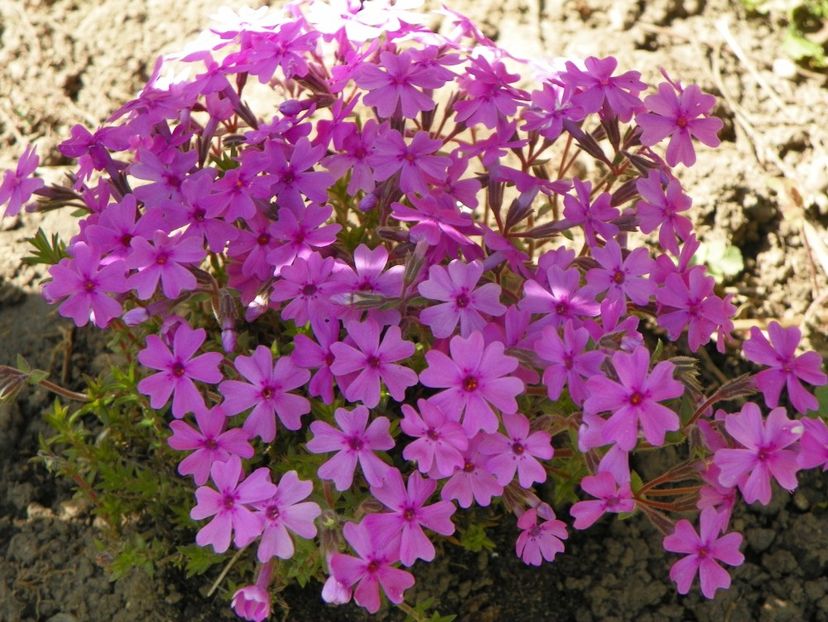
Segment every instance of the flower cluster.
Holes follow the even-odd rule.
[[[30,148],[0,187],[0,201],[12,215],[36,193],[42,207],[84,206],[85,215],[43,294],[77,324],[130,332],[138,342],[143,378],[136,387],[152,409],[171,411],[169,446],[186,453],[178,469],[197,486],[191,518],[203,521],[195,542],[218,551],[255,545],[259,580],[236,593],[232,604],[241,617],[262,621],[268,614],[273,561],[298,555],[295,538],[320,540],[315,562],[329,603],[356,602],[373,613],[381,607],[381,594],[398,604],[415,579],[406,567],[435,558],[439,537],[455,533],[459,507],[499,505],[517,519],[516,553],[529,565],[550,561],[565,548],[566,524],[541,497],[557,462],[578,474],[585,497],[570,509],[574,529],[586,529],[607,513],[643,512],[666,536],[665,549],[687,555],[669,573],[684,594],[698,572],[705,597],[731,581],[718,562],[741,564],[740,536],[724,533],[737,495],[768,504],[774,482],[792,491],[799,468],[828,467],[828,430],[820,418],[788,419],[782,395],[802,414],[817,407],[807,387],[828,382],[816,353],[796,354],[801,333],[772,323],[769,342],[757,328],[743,347],[746,358],[767,368],[704,395],[687,361],[648,347],[653,334],[677,343],[672,351],[728,348],[735,308],[693,257],[698,244],[685,212],[691,204],[672,168],[695,163],[697,141],[714,148],[722,122],[712,115],[713,97],[669,79],[651,88],[636,71],[619,71],[615,58],[590,58],[545,71],[533,86],[520,77],[527,64],[494,45],[465,17],[444,8],[445,35],[432,32],[408,3],[307,0],[276,14],[264,8],[227,18],[182,54],[162,59],[144,90],[94,133],[78,125],[59,150],[79,163],[72,188],[44,187],[32,174],[38,159]],[[637,451],[694,439],[693,462],[675,466],[649,483],[636,478],[629,458]],[[756,385],[771,413],[765,418],[759,403],[747,402],[738,414],[712,413],[714,404],[748,396]],[[672,516],[701,507],[700,531]],[[590,179],[573,176],[575,161],[585,162]]]

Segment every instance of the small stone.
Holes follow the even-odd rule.
[[[44,519],[50,519],[55,517],[51,509],[47,508],[36,502],[32,502],[27,506],[26,511],[27,517],[29,520]]]
[[[795,507],[801,511],[807,511],[810,507],[810,502],[808,499],[806,494],[801,490],[797,490],[793,496],[793,500]]]
[[[793,61],[787,58],[778,58],[773,60],[772,67],[773,73],[779,77],[791,80],[795,78],[798,72],[796,65]]]

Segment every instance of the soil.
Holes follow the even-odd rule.
[[[697,165],[683,175],[702,241],[737,246],[745,259],[745,270],[724,282],[739,308],[739,328],[777,320],[802,326],[813,348],[828,356],[828,250],[828,143],[826,75],[798,69],[781,51],[785,25],[774,17],[747,17],[739,3],[722,0],[571,0],[556,2],[516,0],[464,0],[452,6],[468,14],[510,51],[534,59],[614,54],[622,67],[639,69],[647,81],[657,81],[659,68],[685,83],[694,82],[720,98],[718,113],[726,122],[721,148],[701,152]],[[490,530],[497,550],[471,553],[448,546],[435,564],[418,564],[412,602],[431,595],[442,614],[455,613],[458,620],[734,620],[828,620],[828,480],[820,473],[801,477],[801,488],[793,495],[778,493],[770,506],[739,510],[733,526],[745,534],[746,563],[734,571],[732,589],[707,602],[695,590],[685,597],[677,595],[667,575],[671,559],[661,550],[659,534],[640,516],[624,521],[604,520],[586,533],[572,533],[564,555],[539,569],[526,567],[512,554],[516,532],[511,520]],[[0,409],[0,622],[172,621],[232,619],[222,597],[204,598],[207,586],[172,575],[150,577],[138,570],[117,582],[110,581],[98,546],[99,530],[67,482],[55,481],[37,459],[38,436],[49,432],[41,414],[50,404],[47,394],[35,391]],[[10,164],[25,144],[36,140],[41,154],[48,155],[76,121],[94,126],[139,89],[159,52],[175,49],[205,26],[215,6],[206,0],[3,0],[0,4],[0,169]],[[80,388],[81,376],[100,367],[94,335],[60,320],[35,292],[43,273],[19,266],[26,240],[40,226],[68,237],[73,222],[67,216],[53,213],[0,224],[0,364],[13,364],[18,353],[70,386]],[[369,619],[356,607],[325,608],[318,596],[320,586],[313,584],[304,589],[290,588],[281,595],[289,609],[277,610],[273,618],[300,621]],[[712,352],[706,373],[731,372],[737,363]],[[61,176],[65,162],[49,154],[49,174]],[[400,612],[384,610],[375,619],[402,620]]]

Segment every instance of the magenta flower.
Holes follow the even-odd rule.
[[[563,326],[563,337],[559,336],[559,331],[550,325],[543,330],[541,338],[535,342],[534,348],[539,357],[547,363],[544,370],[543,379],[550,399],[557,400],[561,395],[564,385],[568,386],[570,396],[576,404],[582,404],[587,395],[585,379],[600,373],[600,367],[605,357],[603,353],[597,350],[585,350],[589,339],[589,332],[584,328],[575,328],[573,321],[567,320]]]
[[[195,289],[197,284],[195,276],[184,264],[198,264],[203,260],[206,254],[200,239],[196,237],[169,236],[162,231],[158,230],[153,233],[152,243],[141,237],[133,238],[131,242],[131,252],[126,258],[126,267],[137,270],[127,281],[130,288],[134,289],[141,300],[152,298],[160,279],[164,296],[171,300],[177,298],[181,292]]]
[[[340,324],[338,320],[329,318],[323,318],[318,320],[312,319],[310,324],[317,342],[302,334],[297,334],[294,339],[294,350],[291,356],[297,366],[307,369],[317,369],[308,385],[308,391],[310,395],[320,397],[325,404],[332,404],[334,397],[333,389],[334,377],[330,369],[335,359],[330,347],[339,341]]]
[[[238,427],[224,431],[226,420],[224,411],[219,406],[212,409],[196,410],[195,415],[198,431],[183,421],[177,420],[170,423],[173,433],[167,440],[170,447],[179,451],[195,450],[178,464],[178,472],[183,476],[192,475],[197,486],[204,485],[209,477],[211,465],[215,462],[225,462],[233,455],[247,459],[253,457],[254,451],[248,440],[247,433]]]
[[[260,168],[266,175],[255,178],[252,183],[253,193],[266,200],[275,196],[280,206],[290,209],[298,216],[305,207],[303,195],[312,201],[320,203],[327,199],[327,189],[333,184],[333,176],[326,172],[312,170],[325,154],[325,145],[313,145],[305,136],[298,140],[291,153],[286,150],[283,143],[275,141],[267,141],[260,158],[250,157],[251,166]]]
[[[801,332],[797,327],[783,328],[779,323],[774,321],[768,327],[770,343],[757,327],[751,327],[751,336],[743,345],[743,351],[747,360],[770,367],[755,375],[755,384],[762,392],[768,407],[775,408],[779,403],[779,399],[783,386],[787,387],[790,400],[794,407],[801,413],[817,409],[819,405],[817,399],[801,385],[800,380],[819,386],[828,383],[828,376],[822,372],[822,359],[816,352],[806,352],[796,357],[796,350],[801,338]]]
[[[564,219],[560,224],[568,227],[579,226],[583,229],[585,237],[589,245],[594,248],[598,245],[598,235],[602,236],[605,241],[611,240],[618,232],[618,227],[611,222],[620,216],[619,211],[611,205],[611,197],[609,193],[604,192],[597,196],[593,202],[591,198],[592,183],[588,181],[584,182],[575,176],[573,180],[575,195],[568,194],[564,196]]]
[[[499,485],[506,486],[513,480],[517,471],[521,487],[530,488],[534,482],[543,483],[546,479],[546,472],[539,459],[546,460],[551,459],[554,453],[549,433],[542,431],[530,432],[529,420],[521,413],[501,415],[507,434],[491,434],[484,438],[480,447],[481,452],[490,456],[485,467],[496,476]]]
[[[335,553],[330,560],[330,567],[335,580],[348,588],[355,586],[354,597],[357,603],[372,613],[376,613],[380,606],[379,586],[384,592],[392,603],[398,604],[403,601],[405,590],[414,585],[414,578],[410,573],[392,566],[398,559],[399,542],[378,537],[363,521],[358,524],[346,523],[343,529],[345,539],[359,557],[339,553]]]
[[[422,478],[417,471],[408,476],[407,488],[398,469],[390,469],[386,474],[385,480],[381,486],[371,486],[371,494],[392,511],[387,513],[366,515],[364,523],[381,540],[399,540],[400,562],[409,567],[418,559],[433,561],[435,554],[434,546],[424,532],[423,526],[444,536],[452,535],[455,530],[451,517],[457,508],[449,501],[439,501],[430,505],[426,504],[436,488],[437,483],[433,480]]]
[[[523,116],[526,123],[520,128],[524,131],[536,131],[545,138],[551,141],[556,140],[563,130],[563,121],[567,119],[575,121],[580,121],[584,113],[572,104],[572,89],[548,82],[544,82],[541,90],[534,90],[531,95],[531,106],[524,109]]]
[[[183,322],[178,327],[173,338],[173,348],[172,352],[157,335],[147,336],[147,347],[138,354],[138,361],[146,367],[160,371],[139,381],[137,388],[141,393],[150,397],[150,406],[157,410],[163,407],[173,394],[172,412],[175,417],[181,418],[188,412],[198,412],[205,408],[203,397],[196,388],[193,379],[214,385],[223,379],[218,367],[223,355],[216,352],[210,352],[192,357],[206,339],[206,332],[203,328],[193,329]]]
[[[516,413],[517,407],[516,396],[523,391],[523,381],[509,374],[517,369],[518,361],[515,357],[505,355],[503,343],[496,341],[485,346],[482,333],[475,331],[467,338],[456,336],[451,339],[449,346],[451,359],[442,352],[432,349],[426,353],[427,368],[420,374],[420,382],[425,386],[445,389],[430,399],[447,413],[464,413],[463,426],[469,436],[480,430],[487,432],[496,432],[499,420],[492,409],[492,405],[506,413]]]
[[[403,458],[416,462],[420,471],[425,474],[434,469],[441,476],[450,476],[456,468],[462,468],[464,464],[463,453],[468,447],[468,438],[460,424],[449,418],[443,410],[428,400],[419,399],[417,404],[421,414],[408,404],[401,405],[404,418],[400,421],[400,426],[404,433],[417,439],[406,446],[403,452]]]
[[[520,303],[520,308],[535,314],[542,314],[546,315],[538,322],[538,327],[550,324],[557,326],[561,325],[567,320],[577,320],[583,317],[594,317],[599,314],[600,306],[585,287],[580,287],[580,275],[577,269],[563,269],[556,265],[551,265],[546,272],[548,288],[543,286],[537,280],[527,279],[524,283],[524,297]]]
[[[698,533],[687,519],[678,520],[674,532],[664,538],[663,545],[667,551],[685,554],[688,556],[673,564],[670,571],[670,578],[676,583],[679,594],[687,594],[698,573],[702,594],[710,600],[719,588],[727,589],[731,583],[730,575],[720,565],[718,561],[736,567],[743,563],[744,557],[739,550],[742,540],[742,534],[732,532],[719,537],[726,525],[721,515],[711,508],[705,508],[700,515],[700,529]]]
[[[666,432],[679,430],[679,419],[675,412],[657,402],[682,396],[684,389],[683,385],[673,378],[674,364],[668,361],[661,361],[649,372],[650,352],[644,347],[636,347],[632,353],[615,352],[612,357],[612,364],[620,382],[616,382],[603,375],[592,376],[587,382],[586,388],[588,395],[584,403],[584,411],[590,414],[613,411],[603,428],[603,438],[605,443],[617,443],[622,450],[629,451],[636,446],[639,421],[646,439],[651,445],[658,446],[663,444]]]
[[[603,471],[591,476],[587,476],[583,478],[580,485],[582,489],[596,499],[576,502],[571,508],[569,513],[575,518],[574,527],[579,530],[588,528],[606,513],[618,513],[633,512],[635,504],[629,482],[625,481],[618,483],[612,473]]]
[[[181,186],[188,173],[192,170],[197,160],[197,154],[195,150],[184,151],[176,149],[170,150],[170,156],[163,159],[151,149],[139,148],[135,162],[129,168],[129,173],[136,178],[152,182],[138,187],[134,191],[136,198],[150,208],[161,207],[165,200],[171,200],[176,203],[182,203]]]
[[[103,328],[123,311],[120,303],[107,294],[127,291],[125,276],[126,268],[121,260],[102,265],[100,254],[83,242],[77,242],[70,247],[71,258],[62,259],[59,263],[48,268],[53,280],[43,287],[43,295],[52,305],[64,298],[58,310],[61,315],[72,319],[77,326],[85,326],[91,319],[96,326]]]
[[[588,288],[595,293],[606,292],[607,299],[621,305],[625,310],[627,298],[640,306],[647,305],[656,288],[654,281],[643,276],[651,271],[653,263],[646,248],[636,248],[624,257],[620,246],[614,239],[610,239],[603,247],[592,248],[592,256],[600,264],[599,268],[590,269],[586,276]]]
[[[357,85],[369,91],[362,100],[366,105],[376,107],[378,115],[383,118],[391,118],[398,110],[406,119],[414,119],[419,112],[435,109],[435,101],[416,87],[439,88],[444,82],[432,69],[414,64],[411,49],[396,53],[385,51],[381,52],[379,65],[366,62],[357,69],[354,78]]]
[[[274,366],[272,352],[265,346],[259,345],[251,356],[237,356],[234,362],[235,367],[246,381],[228,380],[221,383],[219,390],[225,398],[223,405],[229,415],[234,415],[253,407],[244,424],[244,429],[251,438],[257,436],[267,443],[272,442],[276,434],[276,415],[288,430],[298,430],[301,426],[301,416],[310,412],[310,402],[304,397],[289,392],[292,390],[304,386],[310,378],[310,372],[296,366],[289,356],[278,357]]]
[[[270,470],[264,467],[257,469],[241,482],[242,470],[241,460],[236,456],[232,456],[227,462],[214,462],[211,468],[211,477],[217,489],[206,486],[199,487],[195,493],[197,504],[190,512],[190,517],[197,521],[214,515],[210,522],[199,530],[195,539],[199,546],[211,545],[216,553],[223,553],[228,549],[231,539],[231,532],[234,532],[234,541],[237,547],[244,547],[260,535],[263,527],[261,520],[247,506],[267,500],[275,494],[276,488],[270,480]]]
[[[742,447],[733,449],[725,448],[715,451],[714,462],[720,468],[719,482],[726,487],[738,486],[746,502],[752,503],[758,500],[765,506],[771,500],[771,476],[786,490],[793,491],[797,486],[796,472],[799,468],[796,451],[784,449],[799,439],[804,429],[800,421],[787,419],[785,408],[774,408],[764,422],[758,405],[749,402],[744,405],[739,414],[729,415],[725,418],[725,429]]]
[[[519,101],[527,100],[528,96],[525,92],[509,85],[520,80],[520,74],[510,74],[503,62],[497,60],[490,64],[483,54],[472,58],[470,64],[465,67],[466,72],[456,80],[464,97],[453,103],[457,122],[470,126],[481,123],[490,130],[496,128],[500,119],[508,118],[516,112]]]
[[[674,341],[678,339],[684,329],[688,328],[688,342],[690,349],[694,352],[708,340],[717,326],[727,321],[723,301],[714,294],[715,280],[706,274],[705,269],[700,265],[689,270],[686,281],[679,273],[668,274],[662,287],[656,291],[657,302],[664,307],[658,317],[658,323],[667,330],[669,338]]]
[[[306,259],[315,248],[323,248],[334,243],[336,239],[336,235],[341,228],[338,224],[324,224],[330,217],[333,211],[330,206],[315,206],[311,205],[302,209],[297,213],[288,208],[283,207],[278,210],[278,221],[271,226],[269,230],[274,239],[278,240],[282,244],[268,252],[267,259],[277,276],[284,266],[291,264],[296,257]]]
[[[691,138],[695,138],[709,147],[717,147],[720,143],[717,134],[723,126],[723,122],[718,118],[707,116],[715,104],[715,97],[702,92],[698,86],[694,85],[677,89],[675,85],[666,82],[659,84],[657,93],[645,97],[644,104],[648,111],[637,115],[636,120],[642,130],[641,143],[645,146],[652,146],[669,136],[670,140],[666,152],[666,160],[669,166],[674,167],[680,162],[689,167],[695,163],[696,157]]]
[[[311,482],[298,479],[297,472],[292,470],[285,473],[281,478],[272,497],[259,503],[254,504],[262,521],[263,529],[257,552],[257,559],[264,563],[275,557],[287,559],[294,555],[294,545],[289,532],[292,532],[305,539],[310,539],[316,536],[317,531],[314,521],[321,513],[319,505],[314,502],[303,502],[312,492],[313,486]]]
[[[262,622],[270,616],[271,608],[271,601],[270,596],[267,590],[254,584],[239,589],[234,593],[231,604],[232,607],[237,616],[245,620],[256,622]]]
[[[22,207],[30,198],[33,193],[44,186],[43,180],[32,176],[39,164],[39,158],[33,146],[29,145],[25,149],[17,164],[14,173],[10,170],[5,171],[0,188],[0,206],[6,204],[6,210],[4,216],[8,217],[17,215]]]
[[[803,426],[803,433],[800,440],[799,454],[797,458],[798,464],[801,468],[806,469],[822,467],[823,471],[828,471],[828,426],[823,419],[804,418],[799,420]]]
[[[341,278],[347,285],[348,291],[374,294],[391,298],[400,296],[402,287],[404,266],[393,266],[386,268],[389,257],[388,251],[382,245],[372,249],[361,243],[353,252],[355,272],[342,272]]]
[[[331,344],[331,350],[335,358],[330,370],[337,376],[356,373],[355,377],[350,381],[344,391],[346,399],[352,402],[360,401],[370,408],[376,407],[380,399],[380,380],[384,383],[393,399],[401,403],[405,398],[405,392],[408,387],[417,384],[417,375],[414,371],[394,362],[409,358],[416,350],[412,342],[402,340],[399,326],[389,326],[380,342],[381,327],[371,319],[364,322],[345,322],[346,330],[355,346],[342,342]]]
[[[692,233],[692,220],[679,214],[689,209],[692,203],[691,198],[682,192],[681,185],[677,179],[670,177],[665,188],[662,183],[662,174],[654,169],[649,175],[636,181],[636,188],[642,199],[636,203],[635,208],[639,226],[643,233],[650,233],[658,229],[659,244],[674,255],[679,256],[678,239],[685,241],[689,239]]]
[[[344,491],[351,487],[355,468],[358,461],[366,480],[371,486],[378,486],[382,484],[390,467],[373,452],[389,450],[394,447],[394,441],[389,433],[390,421],[385,417],[376,417],[368,425],[369,411],[365,406],[357,406],[352,412],[340,407],[333,413],[339,430],[324,421],[315,421],[311,423],[310,429],[314,436],[307,444],[308,451],[315,453],[338,452],[318,469],[318,476],[322,479],[333,480],[337,490]]]
[[[134,237],[151,237],[154,231],[165,227],[165,219],[159,211],[151,211],[139,216],[136,200],[134,194],[128,194],[120,202],[107,205],[106,209],[101,212],[95,224],[91,224],[84,229],[85,236],[89,244],[95,248],[103,255],[111,254],[121,257],[126,256],[131,250],[131,242]]]
[[[543,503],[537,507],[526,510],[520,517],[517,522],[518,527],[522,530],[516,542],[516,553],[527,565],[540,566],[543,560],[552,562],[557,554],[565,551],[563,542],[568,536],[564,522],[556,519],[554,512],[547,504]],[[543,522],[538,523],[539,517]]]
[[[298,325],[305,325],[311,317],[337,317],[340,312],[339,307],[331,300],[331,296],[341,291],[341,285],[334,277],[337,268],[335,259],[330,257],[324,258],[317,252],[313,252],[306,258],[297,257],[292,265],[283,267],[280,274],[281,278],[272,286],[271,301],[276,302],[290,301],[281,311],[282,319],[293,320]]]
[[[605,101],[622,122],[628,122],[641,107],[638,94],[648,86],[640,80],[640,73],[636,71],[629,71],[617,76],[612,75],[617,67],[617,60],[613,57],[602,58],[590,57],[584,61],[586,71],[581,70],[571,61],[566,61],[566,71],[559,76],[566,83],[580,90],[572,98],[574,104],[580,107],[586,115],[602,109]]]
[[[429,191],[428,182],[439,180],[445,176],[447,167],[452,163],[448,157],[433,155],[442,145],[442,141],[429,138],[429,133],[419,130],[409,144],[397,130],[388,130],[378,137],[372,154],[368,160],[374,170],[375,179],[381,182],[400,172],[399,187],[405,194],[418,193],[425,196]]]
[[[490,505],[492,498],[499,496],[503,493],[503,488],[492,473],[488,469],[487,463],[488,457],[480,452],[480,446],[486,433],[480,433],[469,440],[469,444],[467,450],[463,452],[463,463],[446,482],[441,491],[441,498],[445,500],[456,500],[463,509],[471,506],[473,500],[479,505],[483,507]]]
[[[506,307],[500,303],[500,286],[495,283],[488,283],[476,288],[478,282],[484,270],[483,266],[478,260],[467,264],[453,259],[446,268],[433,264],[429,269],[429,278],[418,285],[418,292],[426,299],[444,301],[440,304],[425,308],[420,313],[420,320],[431,328],[434,337],[443,338],[450,336],[459,322],[461,336],[468,337],[474,330],[483,331],[487,322],[480,313],[485,313],[492,316],[499,316],[505,313]]]

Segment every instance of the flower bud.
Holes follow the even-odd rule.
[[[267,591],[257,585],[248,585],[236,591],[232,600],[232,606],[237,616],[243,619],[258,622],[264,620],[270,615],[271,607],[271,602],[270,597]]]

